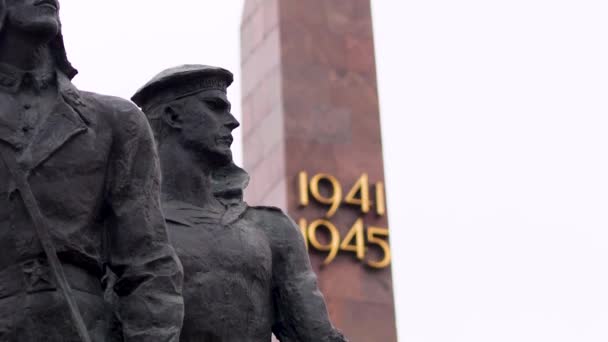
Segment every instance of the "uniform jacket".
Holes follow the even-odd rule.
[[[81,270],[101,281],[105,264],[118,277],[113,290],[117,297],[117,315],[122,327],[124,342],[178,341],[183,312],[183,301],[181,295],[182,267],[169,243],[160,205],[160,181],[158,159],[150,129],[144,115],[131,103],[119,98],[78,91],[64,74],[56,73],[59,92],[57,104],[31,139],[24,140],[18,125],[19,115],[13,99],[20,79],[4,73],[0,78],[0,143],[11,145],[21,168],[27,175],[42,212],[48,221],[59,257],[64,265]],[[24,283],[34,287],[22,289],[27,295],[6,293],[2,299],[2,286],[11,287],[11,279],[0,279],[0,341],[76,341],[70,319],[60,319],[64,313],[63,298],[56,291],[37,291],[31,281]],[[44,254],[29,217],[6,167],[0,163],[0,273],[22,263],[44,259]],[[101,330],[102,308],[87,304],[95,299],[80,292],[77,284],[73,284],[86,321],[96,341],[110,340]],[[42,279],[49,284],[53,279]]]
[[[183,202],[174,200],[164,201],[163,205],[171,239],[185,268],[184,297],[186,303],[186,312],[181,342],[270,342],[272,332],[283,342],[346,342],[345,337],[331,325],[323,297],[317,286],[317,279],[312,269],[302,236],[294,222],[279,209],[262,207],[250,207],[241,199],[242,189],[247,183],[248,177],[244,171],[233,165],[215,172],[214,192],[220,202],[202,208]]]

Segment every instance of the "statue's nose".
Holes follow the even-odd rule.
[[[236,119],[230,112],[228,115],[228,118],[225,125],[230,129],[233,130],[240,126],[240,123]]]

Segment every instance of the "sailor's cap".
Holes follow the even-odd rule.
[[[228,70],[218,67],[203,65],[183,65],[167,69],[159,73],[135,93],[131,99],[145,111],[153,108],[159,105],[163,104],[208,90],[217,90],[226,92],[228,87],[233,83],[233,74]]]

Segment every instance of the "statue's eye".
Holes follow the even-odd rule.
[[[206,100],[205,102],[208,107],[212,110],[217,111],[217,110],[221,110],[225,107],[224,106],[221,101],[215,100]]]

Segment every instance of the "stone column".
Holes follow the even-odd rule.
[[[382,192],[376,197],[376,184],[383,185],[384,174],[370,0],[246,0],[241,30],[244,165],[253,179],[245,197],[250,205],[274,205],[286,210],[294,220],[304,219],[309,224],[318,219],[325,219],[335,225],[343,240],[358,219],[364,221],[365,258],[358,258],[356,253],[342,250],[331,264],[322,265],[328,254],[311,247],[311,259],[333,321],[354,342],[396,342],[393,291],[390,267],[376,269],[368,266],[367,262],[382,259],[384,251],[369,241],[369,227],[388,228],[387,218],[380,208],[384,200]],[[327,218],[328,206],[321,204],[307,189],[308,205],[303,205],[299,183],[301,172],[306,172],[307,180],[320,173],[334,176],[343,189],[342,200],[365,173],[368,177],[371,206],[367,214],[355,205],[342,203],[334,215]],[[326,228],[320,227],[317,233],[319,244],[330,243]],[[318,197],[329,196],[328,181],[321,181]],[[362,197],[360,192],[354,198]]]

